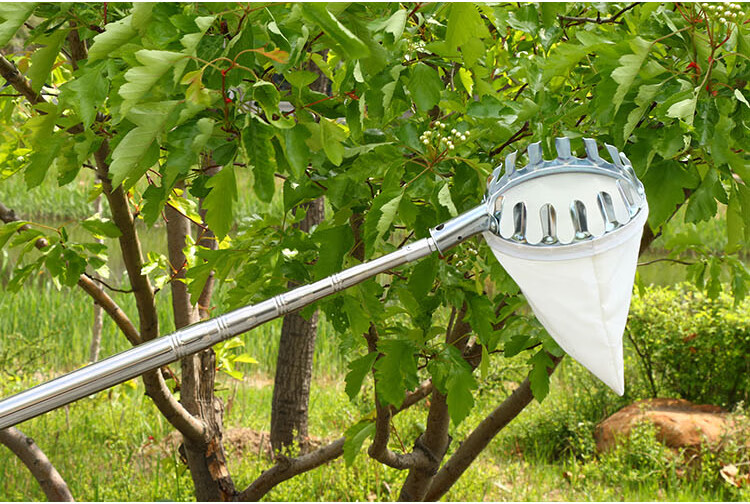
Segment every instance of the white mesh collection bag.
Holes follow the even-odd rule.
[[[529,163],[521,169],[515,169],[516,153],[509,155],[505,161],[505,171],[501,178],[502,166],[496,169],[488,189],[488,198],[495,201],[495,215],[500,217],[498,229],[485,232],[484,236],[498,260],[519,286],[539,321],[563,349],[618,394],[624,394],[622,338],[628,314],[642,231],[648,215],[648,208],[642,184],[637,178],[628,159],[613,146],[605,145],[613,162],[601,158],[594,140],[583,139],[587,156],[583,159],[572,156],[568,138],[557,138],[556,143],[558,157],[553,160],[543,160],[539,142],[528,147]]]

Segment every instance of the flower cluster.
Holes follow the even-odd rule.
[[[718,21],[723,24],[730,22],[739,22],[743,16],[743,13],[741,5],[734,3],[701,3],[700,6],[704,13],[710,18]]]
[[[447,127],[446,124],[439,121],[435,121],[430,129],[423,132],[419,139],[425,146],[437,145],[440,150],[455,150],[455,143],[466,141],[471,134],[469,129],[464,132],[460,132],[454,128],[448,133],[444,133]]]

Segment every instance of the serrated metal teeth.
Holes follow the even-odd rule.
[[[571,147],[570,140],[566,137],[559,137],[555,139],[555,146],[558,156],[559,160],[568,160],[572,158]]]
[[[585,204],[579,200],[574,200],[570,206],[570,211],[573,224],[575,231],[574,239],[578,241],[588,239],[592,236],[589,230]]]
[[[543,160],[542,155],[541,142],[536,142],[529,145],[527,149],[529,161],[529,166],[533,167],[537,166],[541,164]]]
[[[513,214],[514,232],[511,238],[514,241],[523,243],[526,242],[526,234],[527,220],[526,205],[522,202],[518,202],[513,208]]]
[[[600,191],[597,196],[597,202],[604,222],[605,232],[609,232],[619,227],[619,223],[616,218],[614,206],[611,195],[604,191]]]
[[[595,140],[590,138],[585,138],[583,139],[585,151],[588,159],[592,162],[598,164],[604,160],[600,157],[598,146]]]
[[[501,177],[501,175],[503,167],[502,163],[494,169],[492,175],[490,179],[490,187],[494,189],[494,188],[498,183]]]

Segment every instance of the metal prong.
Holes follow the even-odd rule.
[[[519,202],[513,207],[514,229],[514,233],[511,239],[517,242],[525,242],[526,240],[525,236],[527,219],[526,208],[525,204],[523,202]]]
[[[555,145],[559,160],[567,160],[572,157],[570,140],[566,137],[559,137],[555,139]]]
[[[610,194],[603,191],[598,193],[597,198],[598,205],[605,224],[605,233],[612,231],[617,228],[619,224],[615,216],[614,206]]]
[[[553,206],[549,203],[544,205],[540,209],[540,214],[543,237],[541,241],[545,244],[553,244],[558,242],[556,220],[556,212]]]
[[[496,167],[493,171],[492,175],[490,179],[490,186],[496,185],[501,176],[502,169],[503,167],[502,163]]]
[[[635,198],[633,196],[630,188],[630,184],[621,180],[617,180],[616,185],[625,204],[625,206],[631,218],[637,213],[638,209],[635,202]]]
[[[575,230],[575,240],[584,240],[589,238],[592,236],[588,229],[585,204],[579,200],[575,200],[571,203],[570,210],[572,219]]]
[[[602,159],[599,153],[598,147],[595,140],[590,138],[584,138],[583,140],[586,153],[589,160],[595,163],[601,163]]]
[[[609,144],[605,144],[605,146],[610,155],[612,159],[613,164],[617,167],[621,169],[623,168],[623,164],[620,158],[618,149],[614,146]]]
[[[536,142],[529,145],[527,150],[529,159],[529,166],[535,166],[540,164],[543,160],[542,154],[541,143],[540,142]]]
[[[619,156],[622,162],[625,171],[632,180],[637,180],[637,178],[633,168],[631,162],[624,153],[620,152]]]
[[[517,155],[517,151],[514,151],[509,154],[505,157],[506,174],[511,174],[515,172],[515,163]]]

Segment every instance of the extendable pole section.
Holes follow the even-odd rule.
[[[140,345],[0,401],[0,429],[6,428],[123,382],[192,354],[208,348],[215,344],[247,331],[273,319],[302,308],[314,302],[359,283],[385,271],[422,258],[435,251],[444,252],[454,245],[488,229],[492,220],[482,204],[474,209],[430,230],[432,237],[419,240],[385,256],[355,266],[308,285],[302,286],[257,304],[238,309],[216,318],[189,326],[171,334]]]

